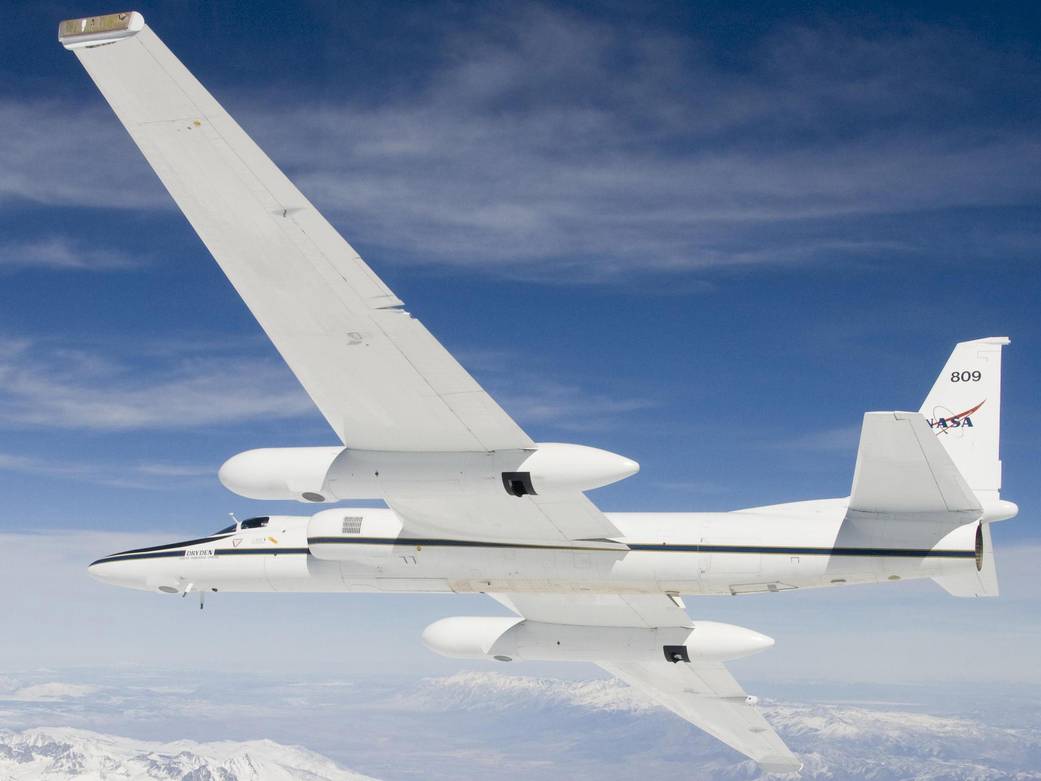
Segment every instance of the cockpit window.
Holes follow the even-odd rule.
[[[269,521],[269,517],[257,517],[243,520],[240,525],[240,529],[252,529],[261,528],[267,526]]]
[[[238,527],[237,524],[232,524],[215,532],[214,535],[218,535],[231,533],[236,531]]]

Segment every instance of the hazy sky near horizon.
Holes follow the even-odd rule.
[[[929,584],[784,597],[789,613],[764,600],[714,601],[703,610],[779,637],[779,646],[748,669],[843,675],[860,663],[878,677],[906,653],[906,674],[956,678],[977,653],[992,661],[972,673],[1036,681],[1038,595],[1027,574],[1041,541],[1035,400],[1041,371],[1037,306],[1041,296],[1041,12],[1024,4],[841,3],[819,5],[760,3],[350,3],[140,2],[148,23],[336,225],[391,287],[536,440],[575,441],[622,453],[642,463],[640,475],[593,495],[605,510],[726,509],[848,493],[862,412],[873,409],[917,409],[956,341],[1008,334],[1003,403],[1004,495],[1020,503],[1021,516],[994,531],[1012,566],[1010,597],[986,603],[954,601]],[[272,508],[227,493],[215,473],[229,455],[256,446],[332,444],[332,434],[167,196],[75,59],[54,40],[58,19],[108,10],[47,1],[10,5],[1,34],[0,117],[8,134],[0,150],[0,482],[5,581],[18,599],[9,627],[50,639],[42,656],[23,644],[0,646],[0,666],[129,657],[223,665],[269,639],[260,656],[273,664],[286,652],[320,667],[341,653],[373,666],[438,665],[418,643],[418,629],[443,614],[496,608],[475,598],[227,597],[201,622],[185,605],[88,583],[81,566],[126,544],[211,531],[233,510],[242,516]]]
[[[211,594],[201,612],[195,599],[114,588],[85,577],[85,563],[95,550],[122,550],[155,542],[155,533],[53,531],[0,535],[0,590],[12,596],[4,610],[5,642],[0,642],[0,672],[46,668],[106,668],[231,671],[283,674],[289,671],[337,676],[377,674],[448,675],[460,669],[580,678],[603,677],[602,670],[587,664],[519,663],[509,664],[443,658],[427,650],[419,640],[424,627],[450,615],[508,615],[508,611],[482,595],[310,594]],[[729,597],[687,598],[688,611],[697,618],[749,626],[774,638],[777,644],[767,651],[729,664],[737,677],[755,694],[773,697],[782,688],[787,696],[802,683],[834,687],[848,684],[887,685],[951,683],[1041,688],[1041,584],[1035,574],[1041,546],[1016,545],[997,552],[1003,595],[997,599],[955,599],[929,581]]]

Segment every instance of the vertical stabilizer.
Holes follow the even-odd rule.
[[[996,500],[1001,484],[1001,464],[999,458],[1001,368],[1002,347],[1010,343],[1008,337],[990,337],[957,344],[927,397],[920,411],[966,481],[985,503]]]

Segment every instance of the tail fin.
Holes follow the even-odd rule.
[[[957,344],[927,397],[920,411],[968,484],[985,505],[997,501],[1001,483],[1001,463],[999,457],[1001,366],[1002,347],[1010,343],[1008,337],[990,337]]]
[[[1014,503],[1000,500],[1001,462],[999,457],[1002,347],[1010,343],[1008,337],[990,337],[957,344],[927,397],[920,411],[983,506],[982,522],[977,529],[977,564],[976,571],[934,577],[935,581],[952,595],[964,597],[998,595],[998,585],[994,554],[988,522],[1012,517],[1019,511]]]

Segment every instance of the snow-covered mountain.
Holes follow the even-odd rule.
[[[265,741],[199,743],[190,741],[166,743],[147,742],[71,728],[37,728],[16,732],[0,732],[0,779],[7,781],[85,781],[97,779],[184,781],[365,781],[371,778],[341,768],[325,757],[304,749]]]
[[[934,715],[886,706],[839,704],[766,704],[762,706],[768,719],[805,763],[802,778],[889,781],[903,779],[956,781],[1041,780],[1041,732],[1036,725],[1013,728],[991,726],[970,718]],[[531,720],[533,710],[541,714],[577,709],[596,714],[596,729],[625,731],[624,725],[647,721],[648,711],[656,711],[667,719],[673,719],[638,692],[614,680],[570,681],[471,672],[425,680],[408,699],[413,706],[455,712],[482,711]],[[745,779],[759,776],[757,768],[691,728],[687,747],[692,761],[688,778]],[[663,753],[676,751],[674,743],[663,740],[657,751]]]
[[[134,779],[341,781],[366,777],[346,768],[391,781],[464,781],[491,777],[499,781],[551,781],[578,778],[618,781],[653,777],[708,781],[749,781],[760,776],[755,765],[616,680],[567,680],[481,671],[421,679],[414,676],[313,678],[193,673],[191,677],[130,671],[90,675],[71,672],[57,680],[52,670],[0,679],[0,781]],[[913,687],[890,690],[832,687],[816,690],[816,702],[763,702],[766,715],[806,764],[801,779],[865,781],[1041,781],[1041,708],[1032,692]],[[158,736],[189,739],[165,744],[134,739]],[[84,729],[54,729],[51,724],[69,725]],[[260,735],[278,742],[252,740]]]
[[[638,712],[658,709],[657,704],[640,692],[614,679],[603,679],[588,681],[567,681],[559,679],[509,675],[492,672],[477,672],[469,671],[446,677],[423,679],[415,689],[398,700],[403,705],[444,710],[488,710],[505,711],[517,707],[547,709],[564,706],[604,711]]]

